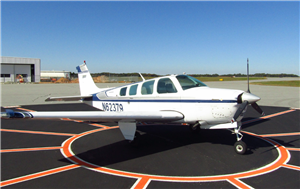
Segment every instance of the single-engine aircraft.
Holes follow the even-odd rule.
[[[255,103],[261,99],[249,91],[249,65],[247,60],[248,86],[248,91],[225,89],[210,88],[200,81],[188,75],[172,75],[145,80],[141,74],[143,81],[129,84],[118,87],[100,89],[95,84],[85,63],[77,67],[80,91],[80,96],[49,97],[44,101],[73,101],[80,100],[100,110],[98,111],[59,111],[37,112],[15,112],[11,110],[6,110],[6,116],[10,118],[64,118],[112,122],[117,122],[124,138],[134,143],[139,135],[136,131],[136,126],[137,122],[173,123],[180,123],[188,125],[193,132],[197,132],[201,129],[229,129],[236,135],[237,141],[234,145],[235,152],[239,154],[244,154],[247,149],[247,145],[242,141],[241,126],[241,122],[248,105],[250,105],[261,114],[264,114],[260,107]]]

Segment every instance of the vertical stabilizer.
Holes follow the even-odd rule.
[[[78,75],[80,90],[80,92],[82,96],[87,95],[93,94],[99,92],[100,90],[95,84],[88,69],[86,65],[86,63],[85,63],[81,65],[76,67],[77,71],[78,71]]]

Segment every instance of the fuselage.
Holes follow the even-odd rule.
[[[179,112],[184,115],[184,118],[174,122],[187,123],[203,122],[201,123],[212,125],[224,123],[230,123],[233,116],[240,105],[237,102],[238,95],[245,91],[240,90],[222,89],[210,88],[200,81],[192,77],[185,75],[170,75],[172,76],[167,76],[130,84],[124,86],[113,88],[103,90],[97,93],[93,94],[93,99],[85,102],[105,112],[115,114],[119,112],[124,112],[137,111],[141,112],[158,111],[174,111]]]

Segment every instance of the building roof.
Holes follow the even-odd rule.
[[[41,63],[41,59],[37,58],[29,58],[13,57],[7,57],[1,56],[1,61],[0,63],[7,64],[39,64]]]

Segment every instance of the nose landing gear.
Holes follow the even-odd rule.
[[[236,134],[237,140],[237,142],[235,142],[234,147],[234,149],[236,153],[241,155],[245,154],[246,150],[247,152],[247,147],[246,143],[242,141],[242,139],[243,135],[240,132],[241,126],[238,126],[238,128],[233,130],[233,134]]]

